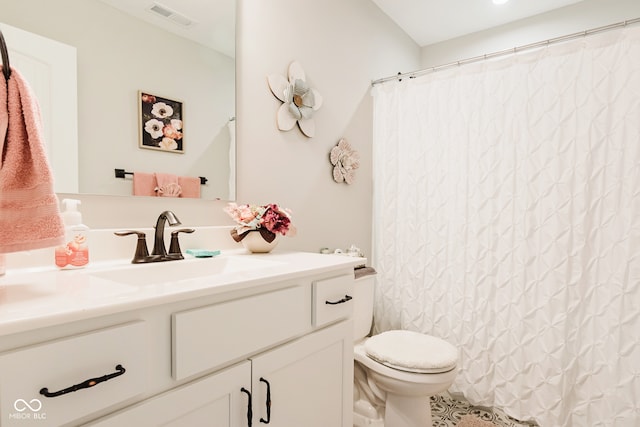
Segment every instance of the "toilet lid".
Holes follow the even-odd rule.
[[[366,340],[364,347],[367,355],[376,361],[392,368],[405,371],[423,373],[437,373],[446,372],[456,367],[458,352],[454,346],[439,338],[411,331],[395,330],[381,333]]]

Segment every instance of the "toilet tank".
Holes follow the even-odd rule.
[[[369,334],[372,326],[373,318],[374,295],[375,281],[376,275],[368,275],[355,279],[353,300],[354,304],[353,308],[354,342],[360,341]]]

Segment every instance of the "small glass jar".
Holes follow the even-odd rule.
[[[347,255],[354,257],[361,257],[362,255],[360,248],[356,247],[353,243],[347,250]]]

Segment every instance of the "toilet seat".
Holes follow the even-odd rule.
[[[439,338],[411,331],[401,330],[394,330],[375,335],[364,342],[364,348],[366,355],[377,362],[390,368],[402,371],[421,374],[434,374],[448,372],[455,368],[458,356],[458,351],[454,346]]]

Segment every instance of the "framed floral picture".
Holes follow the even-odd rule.
[[[144,92],[139,90],[138,94],[139,116],[139,147],[144,148],[177,153],[184,153],[184,148],[183,103],[180,101],[173,100]]]

